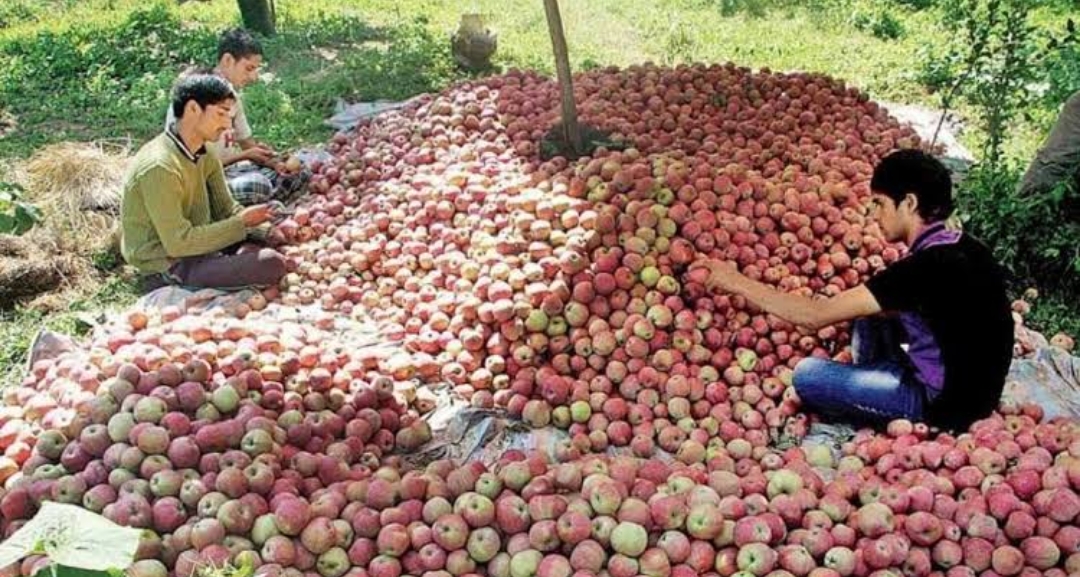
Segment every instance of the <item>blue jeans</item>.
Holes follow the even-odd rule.
[[[796,366],[793,377],[793,384],[800,399],[805,407],[821,415],[862,425],[878,425],[900,418],[921,422],[927,402],[927,388],[916,377],[905,353],[900,345],[904,331],[897,320],[877,318],[865,318],[854,321],[852,329],[853,365],[816,358],[806,358]]]

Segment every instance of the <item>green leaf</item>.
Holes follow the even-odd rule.
[[[6,541],[0,545],[0,567],[5,567],[31,554],[45,554],[54,563],[74,568],[99,571],[106,571],[110,569],[125,569],[131,565],[140,540],[141,530],[120,526],[99,515],[77,506],[46,501],[35,517],[17,531]]]
[[[111,577],[111,573],[108,571],[81,569],[64,565],[58,565],[54,564],[43,568],[33,575],[33,577]]]
[[[25,205],[19,204],[16,207],[14,215],[15,225],[15,234],[23,234],[35,225],[38,220],[33,212],[27,209]]]
[[[40,221],[41,217],[41,211],[34,205],[20,202],[15,204],[15,214],[17,218],[21,216],[29,221],[36,222]]]
[[[254,570],[255,568],[252,561],[250,557],[245,557],[242,563],[237,569],[237,574],[240,576],[249,576],[254,574]]]

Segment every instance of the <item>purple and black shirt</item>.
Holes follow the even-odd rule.
[[[987,247],[968,235],[946,228],[942,221],[926,227],[915,240],[906,256],[869,280],[866,285],[884,310],[898,313],[907,334],[907,350],[916,378],[925,385],[929,399],[928,422],[951,429],[965,428],[973,421],[986,416],[997,406],[1011,359],[1013,344],[1013,326],[1003,271]]]

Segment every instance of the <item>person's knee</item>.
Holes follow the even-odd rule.
[[[269,177],[264,174],[260,173],[256,173],[253,179],[268,190],[272,190],[274,186],[273,181]]]
[[[827,361],[816,357],[807,357],[798,362],[794,369],[792,377],[792,384],[797,390],[817,380],[815,377],[820,374],[821,370],[827,365]]]
[[[792,377],[792,385],[798,398],[804,403],[813,403],[815,399],[819,398],[826,392],[822,389],[827,387],[829,378],[827,374],[831,361],[815,357],[807,357],[799,362],[794,369]]]
[[[287,272],[287,260],[285,256],[272,249],[264,248],[259,250],[258,259],[260,269],[264,271],[267,277],[272,277],[275,283],[282,278]]]

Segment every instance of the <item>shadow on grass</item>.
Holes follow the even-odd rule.
[[[440,91],[456,81],[475,76],[458,70],[451,56],[449,38],[436,35],[424,19],[418,18],[384,28],[374,29],[364,38],[345,41],[330,38],[306,48],[284,43],[271,56],[270,71],[275,77],[246,91],[245,100],[256,127],[265,127],[267,138],[272,142],[285,144],[321,142],[330,136],[331,130],[323,121],[333,114],[339,101],[352,102],[382,100],[403,100],[421,93]],[[488,70],[487,75],[499,70]]]

